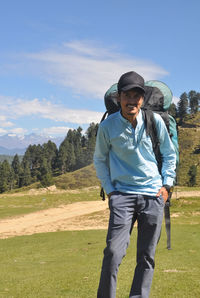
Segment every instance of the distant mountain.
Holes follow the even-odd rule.
[[[20,155],[24,155],[24,154],[26,150],[26,148],[16,148],[10,149],[0,146],[0,155],[5,155],[14,156],[16,154]]]
[[[43,145],[42,144],[46,143],[50,140],[56,144],[58,148],[60,144],[63,141],[64,137],[53,137],[42,135],[40,135],[32,133],[32,134],[22,136],[18,136],[14,134],[8,134],[1,136],[0,137],[0,154],[10,155],[14,155],[17,154],[22,155],[25,153],[26,149],[29,145],[39,144]]]

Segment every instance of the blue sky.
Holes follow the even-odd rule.
[[[172,91],[176,102],[182,93],[192,90],[200,91],[199,73],[200,65],[200,42],[199,38],[200,26],[199,12],[200,8],[200,0],[170,0],[166,1],[150,0],[103,0],[99,1],[91,0],[29,0],[7,0],[1,1],[0,10],[0,135],[9,133],[20,135],[33,133],[65,136],[69,128],[76,128],[80,126],[85,130],[91,122],[99,122],[105,109],[103,99],[105,93],[110,86],[118,81],[120,75],[127,71],[133,70],[143,75],[145,80],[158,79],[168,84]]]

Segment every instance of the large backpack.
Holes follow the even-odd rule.
[[[169,116],[168,110],[172,102],[172,98],[173,96],[171,91],[167,85],[160,81],[152,80],[145,82],[145,95],[142,110],[146,125],[147,135],[150,135],[155,154],[158,162],[159,168],[161,163],[160,156],[158,156],[158,146],[157,133],[155,129],[155,125],[153,116],[153,112],[160,114],[165,123],[176,153],[176,165],[178,168],[179,160],[179,151],[178,140],[177,125],[175,120],[170,114]],[[106,111],[102,117],[101,122],[106,118],[106,116],[116,112],[121,109],[120,104],[118,101],[118,93],[117,84],[113,84],[108,90],[105,94],[104,98],[104,102],[106,107]],[[155,153],[155,147],[157,151]]]
[[[144,101],[142,107],[142,111],[145,123],[146,134],[150,136],[152,143],[153,149],[157,160],[158,166],[159,171],[161,171],[162,161],[160,152],[159,147],[160,146],[157,134],[156,126],[153,114],[154,112],[160,114],[165,123],[176,153],[176,167],[178,167],[179,159],[178,139],[177,126],[175,119],[170,115],[169,116],[168,110],[172,102],[172,98],[173,96],[171,91],[167,85],[160,81],[153,80],[145,82],[145,94]],[[104,98],[104,102],[106,107],[106,111],[101,121],[103,121],[107,116],[120,110],[120,104],[118,101],[118,93],[117,84],[113,84],[108,90],[105,94]],[[171,235],[170,212],[170,200],[172,193],[170,193],[164,209],[165,215],[165,222],[167,237],[167,248],[171,250]],[[105,199],[104,189],[102,189],[100,194],[103,199]]]

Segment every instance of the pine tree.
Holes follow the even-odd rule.
[[[52,185],[53,183],[52,175],[50,169],[49,170],[47,159],[44,157],[42,157],[41,161],[41,165],[39,170],[40,174],[38,177],[38,178],[40,181],[42,186],[46,187]]]
[[[26,151],[23,158],[23,163],[26,164],[26,168],[28,166],[30,170],[32,179],[32,182],[36,182],[37,180],[38,175],[40,174],[39,171],[40,166],[41,162],[41,158],[43,154],[42,146],[40,144],[38,145],[29,145],[29,146]]]
[[[76,166],[76,158],[75,154],[74,145],[70,143],[66,143],[66,148],[65,146],[66,154],[66,158],[65,163],[66,167],[66,171],[69,172],[73,171],[77,169]]]
[[[65,147],[65,139],[60,145],[58,153],[57,163],[59,172],[59,174],[64,174],[66,171],[66,157],[67,155]]]
[[[14,180],[14,186],[19,187],[19,177],[21,169],[20,160],[19,161],[19,156],[16,154],[13,159],[11,166],[13,170],[14,174],[13,172]]]
[[[17,187],[18,189],[19,185],[19,178],[17,175],[17,182],[16,180],[16,173],[15,175],[14,171],[12,167],[10,167],[10,172],[8,181],[9,185],[9,189],[12,190],[12,189]],[[16,184],[17,183],[17,186]]]
[[[0,191],[1,193],[7,191],[11,189],[11,169],[9,164],[7,160],[5,160],[1,163],[0,168]]]
[[[21,187],[29,185],[33,182],[32,180],[30,166],[29,162],[27,160],[23,160],[21,164],[21,168],[19,176],[19,187]]]
[[[78,169],[84,166],[83,152],[82,143],[82,128],[80,127],[78,127],[78,129],[73,131],[73,138],[72,142],[74,150],[75,160],[74,170]]]
[[[96,138],[96,136],[98,128],[98,124],[91,123],[86,132],[87,139],[86,146],[85,164],[86,165],[88,165],[92,163],[93,161],[93,156],[95,148]]]
[[[177,118],[177,109],[175,104],[173,103],[172,103],[169,108],[168,112],[172,117]]]
[[[64,140],[60,145],[58,153],[58,162],[59,172],[62,174],[73,170],[76,169],[76,161],[77,159],[75,153],[75,149],[74,144],[78,144],[78,141],[75,141],[76,137],[76,135],[75,130],[69,130]],[[76,147],[76,154],[78,150]]]
[[[56,144],[49,140],[47,143],[43,144],[42,148],[43,150],[43,156],[46,158],[47,162],[48,169],[51,174],[56,173],[58,166],[57,162],[58,154],[58,150]]]
[[[199,93],[195,92],[197,91],[191,90],[188,95],[189,100],[190,112],[192,114],[194,114],[198,112],[199,108],[199,102],[200,96],[199,98]]]
[[[184,92],[180,97],[180,101],[178,103],[178,115],[180,119],[180,124],[182,124],[183,120],[187,114],[188,112],[188,97],[186,92]]]

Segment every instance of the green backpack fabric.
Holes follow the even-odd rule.
[[[174,118],[170,115],[169,116],[168,110],[172,102],[172,98],[173,96],[171,91],[167,85],[160,81],[154,80],[149,81],[145,82],[145,90],[146,92],[142,109],[147,110],[151,110],[156,113],[160,114],[165,123],[176,153],[176,167],[178,167],[179,161],[179,154],[178,137],[177,124]]]

